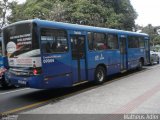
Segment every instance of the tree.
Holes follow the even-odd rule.
[[[9,3],[8,0],[2,0],[4,1],[0,1],[0,17],[1,21],[0,24],[0,28],[1,28],[7,24],[7,12]]]
[[[45,18],[49,13],[48,9],[47,10],[46,6],[48,7],[48,4],[50,7],[50,3],[44,0],[39,0],[39,3],[38,0],[27,0],[26,3],[22,4],[18,4],[17,2],[12,3],[10,6],[10,7],[12,10],[11,14],[8,18],[11,23],[14,22],[27,19],[40,18],[45,19]]]
[[[160,35],[156,35],[153,39],[154,43],[154,45],[160,45]]]
[[[66,3],[64,0],[62,3],[62,0],[60,1],[61,0],[56,0],[54,4],[53,3],[49,13],[48,20],[60,21],[65,22],[66,21],[65,17],[67,13],[66,12],[66,6],[67,8]]]
[[[102,24],[104,20],[103,16],[104,12],[104,10],[100,5],[96,5],[91,2],[87,0],[77,0],[76,2],[72,4],[66,9],[66,13],[68,13],[66,17],[65,17],[67,21],[71,22],[72,23],[84,24],[88,25],[99,26],[103,26]]]
[[[130,0],[114,0],[115,3],[113,7],[115,11],[117,14],[121,14],[120,18],[121,17],[120,23],[122,23],[122,29],[131,30],[134,28],[135,28],[135,20],[137,17],[138,16],[130,2]]]
[[[142,30],[142,32],[149,34],[150,38],[151,45],[154,46],[155,46],[155,45],[160,43],[160,39],[158,38],[160,38],[156,31],[155,32],[155,28],[150,24],[147,25],[149,26],[144,27]]]
[[[137,15],[132,6],[130,2],[130,0],[75,0],[28,0],[23,4],[17,4],[16,2],[12,3],[10,8],[12,9],[11,15],[9,16],[8,20],[11,22],[19,21],[20,20],[37,18],[51,20],[67,22],[72,23],[90,25],[97,26],[114,28],[128,30],[132,30],[135,25],[134,20],[136,19]]]
[[[7,18],[9,22],[10,23],[11,23],[22,20],[28,18],[24,13],[24,5],[23,4],[19,4],[15,1],[13,1],[13,2],[9,4],[9,8],[12,10],[11,13]]]

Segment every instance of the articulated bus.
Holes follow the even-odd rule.
[[[45,20],[33,19],[14,23],[4,28],[3,29],[3,33],[4,55],[8,57],[9,69],[6,75],[6,79],[15,85],[41,89],[45,89],[74,86],[83,83],[93,81],[100,84],[104,82],[106,76],[118,73],[127,71],[131,69],[141,69],[143,65],[149,63],[149,37],[147,34],[104,28],[81,25],[58,22],[46,21]]]

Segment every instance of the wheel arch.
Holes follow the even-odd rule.
[[[106,72],[107,75],[107,66],[103,63],[101,63],[97,65],[95,70],[100,66],[104,68]]]

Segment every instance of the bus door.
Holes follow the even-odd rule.
[[[121,65],[121,70],[122,72],[127,70],[127,50],[126,37],[124,36],[120,36],[120,51]]]
[[[73,35],[70,37],[71,45],[72,61],[72,79],[74,84],[81,82],[85,82],[83,81],[86,80],[86,68],[85,53],[85,36],[79,35]]]

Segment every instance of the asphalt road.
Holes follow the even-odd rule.
[[[56,102],[61,99],[64,99],[72,95],[80,93],[84,91],[86,91],[95,87],[97,87],[90,83],[89,83],[70,88],[53,89],[47,90],[42,90],[27,88],[21,88],[15,89],[17,88],[6,89],[0,88],[0,114],[7,114],[18,113],[24,111],[25,111],[36,108],[37,107],[45,105],[51,102]]]
[[[156,66],[151,66],[147,67],[141,71],[131,71],[127,73],[123,74],[119,74],[112,76],[110,76],[109,80],[102,85],[102,86],[100,85],[96,86],[90,83],[85,84],[71,88],[56,89],[48,90],[41,90],[26,88],[22,88],[14,89],[16,88],[8,89],[4,89],[0,88],[0,114],[13,114],[23,112],[34,109],[38,107],[43,106],[50,103],[55,104],[64,99],[69,98],[72,96],[78,95],[79,94],[87,92],[85,91],[95,90],[96,88],[100,88],[106,85],[114,83],[115,81],[119,81],[120,82],[124,78],[128,78],[131,76],[135,76],[133,75],[145,72],[150,69],[151,70],[155,68],[160,67],[159,65],[154,65]]]

